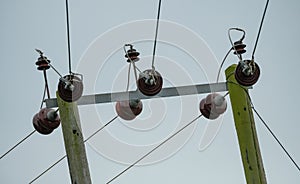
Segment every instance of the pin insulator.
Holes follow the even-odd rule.
[[[245,47],[247,46],[240,40],[235,42],[234,43],[234,47],[233,48],[235,56],[236,55],[240,55],[246,52]]]
[[[201,100],[199,105],[200,111],[205,118],[209,119],[213,120],[217,118],[226,111],[227,107],[227,103],[225,99],[222,95],[216,93],[212,93],[212,94],[207,95],[207,97]]]
[[[142,111],[143,105],[141,101],[137,99],[138,100],[132,100],[118,101],[116,104],[116,109],[118,116],[125,120],[132,120],[136,118]]]
[[[53,109],[43,108],[38,113],[34,115],[33,120],[33,125],[36,130],[40,133],[46,135],[52,133],[54,129],[56,129],[60,124],[60,120],[59,116]],[[55,115],[52,114],[55,113]]]
[[[139,61],[139,57],[137,57],[141,54],[135,50],[137,49],[133,49],[132,46],[128,51],[127,49],[127,54],[126,52],[125,56],[127,59],[128,57],[127,62],[132,62],[130,61],[135,62]]]
[[[147,96],[153,96],[157,94],[161,91],[163,83],[163,79],[160,74],[159,72],[152,70],[154,69],[149,69],[147,70],[146,70],[139,75],[138,84],[138,88],[140,91],[142,93]]]
[[[46,58],[48,57],[42,56],[40,56],[36,62],[35,64],[39,67],[36,68],[39,70],[48,70],[50,67],[49,63],[52,62]]]
[[[241,85],[246,86],[251,86],[255,84],[258,80],[260,75],[260,69],[258,65],[252,60],[244,60],[238,64],[235,71],[235,78],[237,82]]]
[[[50,129],[42,126],[41,123],[41,121],[38,116],[38,113],[34,115],[33,120],[33,125],[36,131],[40,133],[40,134],[47,135],[53,132],[54,129]]]
[[[65,76],[59,80],[58,89],[58,93],[61,98],[65,101],[68,102],[72,102],[76,101],[82,96],[83,90],[83,84],[82,79],[78,77],[74,74],[70,74],[72,75],[67,75]]]

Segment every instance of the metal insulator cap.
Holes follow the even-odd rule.
[[[199,105],[200,111],[203,115],[205,117],[208,119],[209,119],[213,120],[217,118],[226,111],[227,107],[227,103],[225,99],[222,95],[216,93],[212,93],[212,94],[207,95],[207,97],[201,100]]]
[[[132,62],[130,61],[135,62],[139,61],[139,57],[137,57],[141,54],[140,53],[136,51],[137,50],[131,48],[131,50],[130,48],[127,52],[127,54],[125,54],[125,56],[127,59],[128,57],[127,62]]]
[[[215,113],[221,115],[219,114],[223,114],[226,111],[227,107],[227,103],[224,97],[221,95],[217,93],[212,93],[208,95],[207,95],[206,99],[206,103],[209,104],[211,104],[211,111]]]
[[[139,75],[138,84],[138,88],[142,94],[149,96],[153,96],[157,94],[161,91],[163,83],[163,79],[160,74],[159,72],[155,71],[152,69],[150,69],[146,70]]]
[[[48,70],[50,67],[48,63],[52,62],[46,58],[48,57],[46,57],[42,56],[38,58],[38,62],[37,60],[35,64],[39,67],[36,68],[39,70]]]
[[[247,86],[251,86],[255,84],[258,80],[260,75],[260,69],[258,65],[252,60],[245,60],[241,62],[240,61],[236,68],[235,73],[235,78],[240,85]]]
[[[45,108],[44,108],[40,110],[38,114],[39,114],[39,118],[41,121],[41,125],[46,127],[50,129],[56,129],[60,124],[60,118],[58,114],[56,113],[55,114],[57,115],[53,116],[49,116],[50,114],[56,112],[53,109]]]
[[[234,53],[235,55],[239,54],[239,55],[244,53],[247,51],[245,49],[246,45],[241,41],[237,41],[235,42],[234,43],[234,48],[233,46]]]
[[[125,120],[132,120],[142,112],[143,105],[141,101],[139,100],[127,100],[125,101],[118,101],[116,104],[116,109],[118,116]]]
[[[62,78],[59,80],[58,89],[58,93],[61,98],[65,101],[68,102],[72,102],[76,101],[82,96],[83,90],[83,84],[82,79],[81,79],[73,74],[71,75],[67,75]]]

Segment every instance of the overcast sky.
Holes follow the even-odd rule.
[[[66,34],[65,0],[29,0],[25,1],[3,0],[0,3],[0,59],[1,105],[0,156],[20,140],[34,130],[32,122],[33,115],[38,112],[43,92],[44,81],[42,73],[36,70],[35,62],[39,55],[33,49],[40,48],[62,75],[68,74],[68,64]],[[219,65],[230,46],[227,31],[230,27],[240,27],[246,31],[247,52],[243,58],[250,58],[264,7],[265,1],[228,0],[224,1],[210,0],[192,1],[162,0],[161,18],[162,22],[158,38],[156,68],[164,77],[164,86],[188,85],[214,82]],[[151,68],[152,38],[154,38],[155,22],[150,20],[156,18],[158,0],[99,1],[93,0],[83,1],[69,0],[72,60],[72,70],[84,74],[84,94],[124,91],[126,86],[127,67],[122,46],[127,42],[132,42],[141,54],[141,61],[136,65],[143,70]],[[299,60],[300,26],[297,20],[300,16],[300,2],[295,0],[271,0],[268,9],[255,56],[257,62],[261,69],[261,76],[250,92],[254,105],[297,163],[300,163],[299,132],[300,126],[298,118],[300,100],[299,96]],[[145,161],[151,164],[134,167],[118,178],[114,183],[215,183],[246,183],[229,98],[227,97],[228,109],[218,121],[211,121],[201,118],[188,130],[172,142],[148,157]],[[177,129],[197,116],[199,101],[207,95],[203,94],[190,97],[153,100],[145,100],[143,113],[134,121],[128,122],[118,119],[92,139],[86,148],[91,176],[93,183],[105,183],[128,166],[127,162],[131,163],[163,140]],[[28,183],[65,154],[62,131],[60,127],[51,134],[46,136],[35,133],[0,161],[0,183]],[[300,182],[300,173],[285,154],[256,116],[256,125],[267,181],[272,184],[296,184]],[[98,105],[84,106],[79,107],[83,132],[85,138],[117,114],[114,109],[115,103]],[[70,177],[66,158],[34,183],[70,183]],[[220,129],[210,134],[217,135],[208,146],[200,151],[198,147],[210,124],[215,126],[213,130],[220,125]],[[54,98],[59,78],[53,70],[48,70],[48,78],[52,97]],[[236,55],[230,54],[221,73],[224,82],[224,70],[232,64],[237,63]],[[133,75],[131,75],[130,89],[135,90]],[[103,136],[109,136],[121,144],[115,144]],[[233,34],[233,40],[239,39],[239,34]],[[130,146],[141,148],[135,151]]]

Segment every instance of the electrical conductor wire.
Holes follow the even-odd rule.
[[[201,114],[195,118],[184,126],[178,130],[173,134],[166,139],[151,150],[144,155],[139,159],[125,169],[110,180],[105,184],[107,184],[111,183],[113,181],[123,174],[138,163],[139,162],[148,156],[153,152],[163,145],[178,134],[186,128],[192,124],[202,116],[202,114]]]
[[[266,12],[268,7],[269,1],[270,0],[267,0],[264,10],[263,14],[259,28],[255,44],[253,50],[252,55],[252,59],[254,59],[254,56],[258,42],[262,28],[265,17]]]
[[[46,89],[48,99],[50,99],[50,93],[48,83],[46,71],[47,70],[43,70],[43,72],[45,83],[45,91]]]
[[[128,74],[127,79],[126,92],[129,90],[130,76],[131,63],[131,61],[129,64],[128,71],[128,73],[127,76]]]
[[[219,78],[221,70],[229,54],[232,50],[234,48],[230,48],[228,52],[227,52],[220,65],[219,68],[217,76],[216,83],[220,82],[219,81]]]
[[[159,23],[160,17],[161,4],[161,0],[159,0],[158,9],[156,23],[155,35],[153,48],[152,61],[152,69],[155,70],[154,63],[156,51],[157,40],[158,34]]]
[[[40,109],[42,109],[45,98],[46,94],[46,83],[45,86],[42,99],[40,107]]]
[[[67,33],[67,37],[68,51],[68,55],[69,67],[69,71],[70,75],[72,73],[71,68],[71,52],[70,35],[69,16],[68,0],[66,0],[66,5],[65,3],[66,9],[66,19]]]
[[[136,82],[136,84],[138,80],[137,73],[137,69],[141,74],[142,72],[136,67],[135,63],[136,62],[132,60],[128,53],[126,49],[126,46],[130,46],[132,49],[132,45],[130,44],[125,44],[123,48],[124,51],[129,61],[130,61],[129,66],[128,73],[127,82],[126,93],[129,89],[130,77],[130,69],[132,64],[133,66],[134,74]]]
[[[34,182],[50,170],[56,165],[62,161],[63,159],[67,157],[67,155],[65,155],[62,157],[57,161],[53,164],[40,174],[34,178],[34,179],[29,182],[29,184],[30,184]],[[86,142],[94,136],[103,129],[111,123],[116,119],[119,117],[117,116],[116,116],[113,118],[104,125],[101,127],[96,131],[88,137],[83,141],[85,143]]]
[[[32,135],[37,131],[35,130],[32,131],[32,132],[25,137],[11,148],[5,153],[0,157],[0,160],[13,150],[19,145]]]
[[[13,150],[19,145],[27,139],[37,131],[35,130],[34,130],[30,133],[16,144],[12,147],[0,157],[0,160],[3,158]],[[40,109],[42,109],[44,100],[45,100],[46,92],[46,85],[45,83],[45,87],[44,89],[42,98],[41,102]]]
[[[263,119],[261,116],[254,107],[253,105],[252,108],[253,109],[255,113],[261,121],[263,124],[267,129],[273,137],[283,150],[295,166],[298,170],[299,171],[300,171],[300,167],[298,165],[286,149],[282,144],[280,141],[270,128],[267,124]]]

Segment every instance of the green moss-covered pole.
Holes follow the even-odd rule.
[[[228,89],[230,97],[233,113],[237,135],[238,137],[239,145],[247,184],[267,184],[266,180],[263,164],[258,141],[252,109],[246,89],[239,85],[235,79],[234,72],[237,65],[233,65],[228,67],[225,72],[227,80]]]
[[[91,184],[91,180],[86,155],[85,146],[83,140],[77,104],[76,102],[69,103],[62,100],[57,93],[57,101],[59,109],[61,121],[64,140],[68,161],[69,168],[72,184]]]

